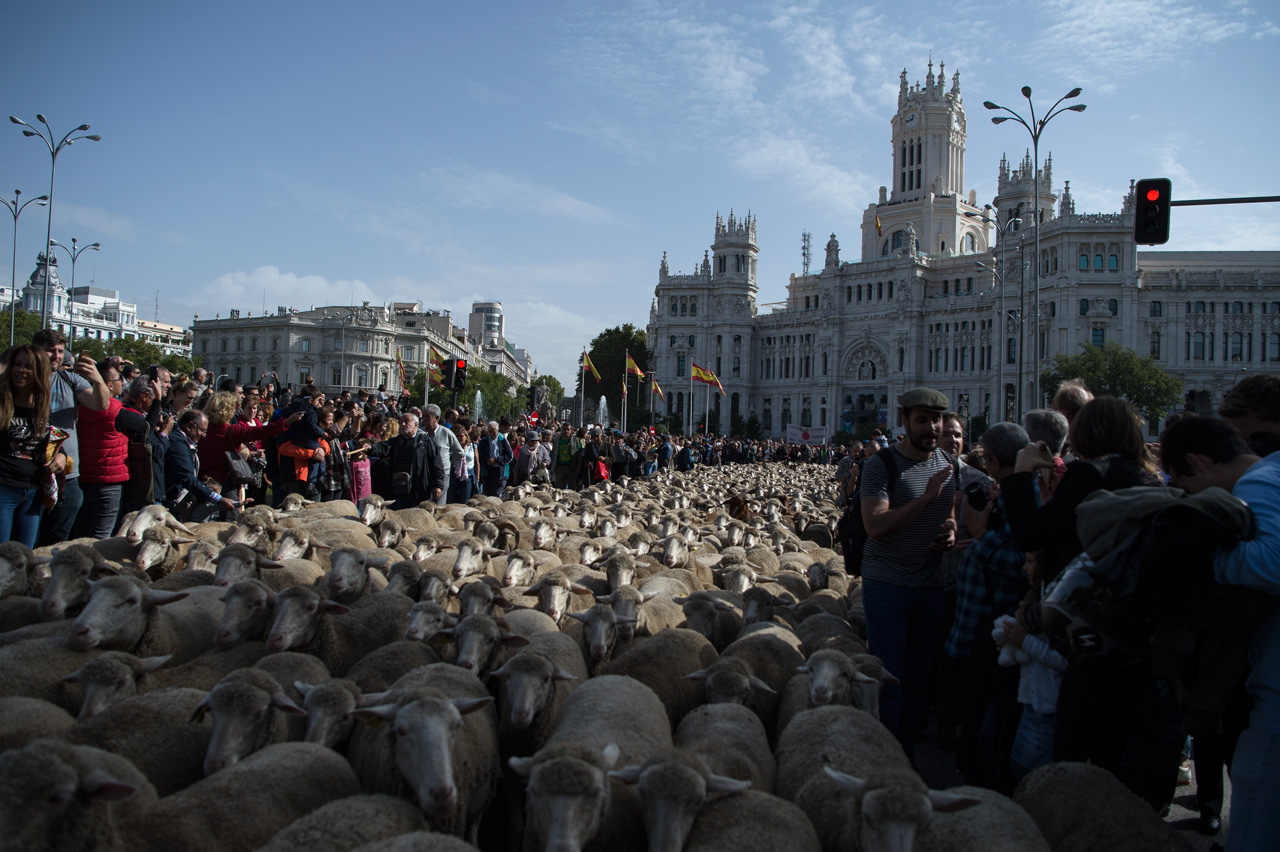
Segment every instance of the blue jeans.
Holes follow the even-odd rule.
[[[469,476],[461,481],[451,479],[450,486],[448,490],[448,503],[466,503],[472,495],[472,481]]]
[[[932,670],[940,643],[944,616],[944,593],[942,588],[909,588],[878,580],[863,579],[863,597],[870,650],[883,661],[886,670],[900,680],[900,686],[886,685],[881,692],[880,719],[910,754],[925,716]]]
[[[1015,780],[1020,782],[1025,776],[1035,769],[1051,762],[1053,747],[1055,719],[1054,715],[1037,713],[1029,706],[1024,706],[1011,753],[1011,769]]]
[[[75,528],[75,537],[91,537],[97,539],[109,538],[115,531],[122,495],[122,484],[118,483],[113,484],[80,482],[84,499]]]
[[[1280,834],[1280,810],[1277,806],[1277,793],[1280,789],[1280,735],[1251,726],[1243,732],[1239,739],[1231,769],[1232,792],[1227,852],[1253,852],[1257,850],[1274,850]]]
[[[0,541],[17,541],[31,548],[35,548],[43,505],[35,487],[19,488],[8,486],[0,486]]]
[[[69,538],[75,521],[81,509],[84,499],[77,476],[63,481],[58,501],[54,508],[45,514],[41,527],[39,541],[41,545],[51,545],[63,542]]]

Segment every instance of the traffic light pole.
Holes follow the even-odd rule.
[[[1250,197],[1207,199],[1190,199],[1170,201],[1170,207],[1179,206],[1195,206],[1252,203],[1273,203],[1280,202],[1280,196],[1265,196],[1261,197]]]

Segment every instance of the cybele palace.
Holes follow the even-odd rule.
[[[869,422],[897,426],[897,396],[923,384],[944,391],[960,414],[990,422],[1014,415],[1021,359],[1022,410],[1038,407],[1033,395],[1034,345],[1042,360],[1112,340],[1157,360],[1186,383],[1185,407],[1208,414],[1244,371],[1280,370],[1280,252],[1138,252],[1133,236],[1133,185],[1116,213],[1077,213],[1068,182],[1055,187],[1051,156],[1040,168],[1039,314],[1034,315],[1032,230],[1035,190],[1031,157],[999,164],[997,195],[988,208],[964,188],[966,124],[958,75],[934,74],[932,63],[922,86],[901,75],[897,113],[891,118],[893,159],[890,180],[862,215],[858,259],[844,260],[836,233],[830,236],[820,271],[790,276],[784,301],[763,310],[758,303],[756,217],[716,214],[714,240],[693,274],[672,274],[664,252],[647,330],[652,352],[650,364],[664,392],[666,413],[704,415],[704,385],[689,398],[689,361],[716,371],[728,396],[711,395],[712,420],[727,432],[731,416],[755,414],[767,435],[782,437],[788,424],[851,430]],[[1008,269],[1003,319],[998,292],[1000,269]],[[1025,317],[1025,347],[1019,352],[1019,317]]]

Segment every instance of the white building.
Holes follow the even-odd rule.
[[[191,338],[187,330],[180,326],[139,319],[137,323],[137,329],[138,337],[160,348],[165,355],[176,355],[181,357],[190,358],[192,353]]]
[[[50,306],[49,325],[65,334],[69,340],[76,338],[91,338],[99,340],[133,339],[139,336],[136,303],[123,302],[118,291],[91,285],[76,287],[69,291],[60,280],[56,254],[50,262],[49,300]],[[45,275],[44,252],[39,252],[36,267],[19,295],[22,309],[34,314],[42,314],[45,297]]]
[[[536,372],[530,355],[527,350],[516,347],[505,338],[505,320],[502,309],[502,303],[498,301],[473,302],[468,322],[469,338],[480,345],[488,369],[510,378],[519,385],[526,386],[531,383]]]
[[[1003,365],[1005,412],[1012,417],[1021,386],[1023,411],[1036,406],[1033,389],[1035,349],[1042,360],[1110,340],[1152,355],[1186,383],[1186,404],[1211,412],[1242,371],[1280,368],[1280,252],[1141,252],[1133,241],[1133,185],[1117,213],[1077,214],[1068,186],[1054,190],[1050,158],[1040,168],[1039,316],[1034,318],[1032,277],[1033,249],[1034,168],[1028,155],[1015,169],[1002,160],[993,208],[977,205],[976,192],[964,190],[966,123],[957,73],[950,82],[930,65],[925,84],[910,85],[901,73],[897,113],[890,119],[893,156],[890,182],[862,215],[859,260],[841,261],[839,241],[831,234],[820,271],[789,277],[784,301],[758,306],[756,218],[717,215],[712,246],[691,274],[672,274],[664,252],[648,326],[652,368],[664,391],[666,412],[702,417],[705,385],[690,395],[690,360],[718,374],[728,396],[711,395],[713,418],[727,431],[731,416],[756,414],[767,434],[780,437],[788,423],[838,430],[869,422],[897,426],[897,397],[908,388],[926,385],[947,393],[955,409],[972,418],[999,419]],[[1015,217],[1006,244],[1008,278],[1002,323],[997,282],[989,269],[1001,267],[997,231]],[[1019,318],[1026,316],[1023,371],[1019,382]]]

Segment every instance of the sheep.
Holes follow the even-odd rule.
[[[93,582],[90,600],[73,622],[67,641],[76,650],[95,648],[129,651],[141,656],[172,655],[171,663],[182,664],[212,648],[218,617],[221,613],[220,590],[210,587],[200,587],[177,593],[157,591],[131,577],[107,577]]]
[[[383,724],[377,737],[366,736],[358,743],[366,752],[361,762],[377,773],[369,791],[414,798],[434,829],[474,839],[481,819],[496,788],[498,777],[498,751],[496,721],[491,697],[473,673],[445,664],[437,664],[418,670],[378,698],[377,704],[356,709],[353,714],[359,719],[379,720]]]
[[[208,777],[173,795],[164,798],[147,809],[145,827],[149,846],[140,844],[139,848],[183,850],[187,852],[252,852],[271,840],[277,833],[297,819],[328,803],[361,793],[357,779],[347,762],[339,755],[319,745],[307,743],[284,743],[269,746],[231,767]]]
[[[456,555],[452,568],[452,576],[456,579],[461,579],[468,576],[487,573],[490,567],[490,558],[495,555],[501,555],[502,552],[487,546],[478,538],[472,537],[463,540],[456,545]]]
[[[430,832],[418,831],[363,845],[351,852],[475,852],[476,847],[457,837]]]
[[[407,625],[407,614],[413,603],[398,595],[374,595],[361,608],[353,610],[332,601],[322,600],[318,592],[306,586],[293,586],[276,595],[274,619],[268,632],[267,649],[273,653],[289,650],[297,650],[314,655],[324,663],[334,676],[343,676],[360,659],[368,653],[400,637]]]
[[[1013,801],[1034,820],[1048,846],[1056,852],[1074,852],[1097,849],[1102,842],[1105,847],[1135,852],[1153,852],[1157,850],[1187,850],[1193,848],[1146,803],[1106,770],[1095,765],[1076,762],[1060,762],[1042,766],[1025,777],[1014,792]]]
[[[61,678],[65,683],[79,683],[84,697],[77,718],[82,721],[140,693],[138,682],[144,675],[158,669],[169,661],[169,655],[143,658],[119,651],[108,651],[88,661],[76,671]]]
[[[330,600],[349,606],[362,597],[384,589],[386,585],[386,577],[375,568],[391,561],[354,548],[344,547],[333,551],[330,557],[330,568],[325,581],[325,590]]]
[[[688,679],[704,681],[709,700],[713,703],[735,703],[750,707],[760,718],[767,730],[775,730],[780,693],[790,678],[805,661],[798,648],[798,640],[785,628],[775,625],[761,625],[759,629],[735,641],[725,648],[716,662],[702,670],[685,675]]]
[[[588,679],[588,672],[577,645],[571,638],[559,633],[542,633],[530,638],[530,645],[516,653],[489,676],[498,681],[498,726],[500,750],[505,755],[531,755],[543,746],[553,731],[562,705],[572,691]]]
[[[386,515],[375,525],[371,525],[375,535],[375,542],[377,547],[394,549],[406,539],[408,533],[413,532],[413,528],[407,526],[397,517]]]
[[[606,775],[613,766],[642,764],[654,755],[672,747],[670,726],[664,706],[650,688],[625,676],[600,675],[577,687],[564,703],[555,729],[545,746],[531,757],[511,757],[508,762],[514,772],[527,780],[525,848],[580,849],[591,843],[594,848],[622,850],[642,848],[643,821],[636,793]]]
[[[529,638],[541,633],[558,633],[559,629],[555,622],[547,615],[537,610],[531,609],[514,609],[503,615],[503,620],[506,624],[509,631],[515,634]],[[621,638],[622,630],[620,626],[619,633]]]
[[[12,595],[0,599],[0,637],[5,637],[9,633],[22,628],[42,623],[41,602],[39,597],[23,595]]]
[[[596,604],[584,613],[569,613],[568,617],[580,623],[581,626],[567,632],[577,639],[590,672],[593,676],[598,673],[601,667],[610,660],[618,637],[618,627],[629,620],[615,614],[612,608],[604,604]]]
[[[789,802],[766,792],[750,790],[744,792],[712,799],[700,808],[682,852],[718,852],[759,848],[766,837],[769,852],[819,852],[821,846],[812,824],[804,812]]]
[[[764,588],[756,586],[746,590],[742,596],[743,606],[743,627],[758,623],[778,622],[779,618],[793,627],[797,622],[790,616],[788,608],[794,603],[789,599],[776,596]]]
[[[507,555],[503,569],[502,582],[503,587],[526,587],[532,585],[536,569],[536,563],[533,556],[528,551],[516,550]]]
[[[446,602],[450,593],[455,590],[450,575],[444,570],[423,568],[420,580],[420,589],[418,599],[422,601],[432,600],[443,606]]]
[[[257,852],[348,852],[360,846],[421,830],[425,825],[421,812],[410,803],[385,795],[361,795],[332,802],[291,822]]]
[[[138,570],[146,572],[154,581],[181,569],[184,559],[176,545],[193,543],[195,538],[181,538],[166,527],[151,527],[143,533],[142,541],[134,557],[134,565]]]
[[[477,580],[463,584],[457,593],[459,604],[459,615],[463,617],[470,615],[479,615],[494,616],[495,608],[510,609],[515,605],[500,595],[501,587],[496,579],[487,576]]]
[[[445,629],[440,632],[452,639],[457,650],[455,665],[472,673],[483,680],[487,678],[492,670],[504,663],[507,648],[522,647],[529,644],[529,640],[505,630],[490,617],[482,615],[471,615],[462,618],[455,627]]]
[[[133,545],[141,544],[143,533],[148,529],[154,527],[166,527],[196,538],[196,534],[180,522],[162,505],[152,504],[124,517],[116,535],[123,536]]]
[[[75,724],[75,718],[60,707],[40,699],[21,696],[0,697],[0,752],[24,747],[33,740],[52,735]]]
[[[811,654],[825,648],[839,650],[850,655],[867,653],[866,644],[843,618],[827,613],[811,615],[799,623],[795,631],[803,643],[805,654]]]
[[[201,722],[207,714],[212,716],[212,729],[203,763],[204,774],[211,775],[234,765],[244,758],[270,744],[301,738],[306,729],[285,716],[305,717],[307,712],[285,693],[281,683],[272,675],[256,668],[244,668],[230,673],[216,685],[190,714],[191,722]]]
[[[36,561],[30,549],[18,541],[0,542],[0,599],[16,596],[29,596],[38,598],[43,591],[43,582],[42,569],[44,561]]]
[[[303,698],[302,706],[306,713],[306,728],[303,741],[322,745],[329,748],[341,751],[351,732],[354,722],[351,714],[361,701],[362,693],[359,687],[350,680],[342,678],[334,678],[317,684],[308,684],[298,680],[293,686]]]
[[[30,639],[0,648],[0,697],[23,696],[45,700],[72,714],[78,713],[81,705],[81,692],[63,680],[101,652],[95,648],[83,653],[68,646],[65,639]]]
[[[847,614],[847,607],[845,599],[837,593],[829,589],[820,589],[794,607],[794,612],[799,620],[803,621],[815,615],[829,614],[844,619]]]
[[[421,642],[434,636],[445,628],[455,623],[452,617],[434,600],[420,601],[412,606],[408,615],[408,625],[403,635],[404,640]]]
[[[419,641],[396,640],[372,651],[363,657],[345,673],[345,677],[352,682],[364,693],[380,692],[386,690],[403,675],[415,669],[440,662],[440,657],[432,647]]]
[[[0,843],[7,852],[115,852],[127,849],[165,848],[150,845],[146,822],[151,809],[158,803],[157,794],[144,775],[125,758],[90,746],[77,746],[46,738],[0,754]]]
[[[977,798],[929,790],[912,768],[900,744],[886,728],[866,712],[850,707],[827,706],[807,710],[797,715],[781,735],[775,752],[778,768],[776,793],[802,808],[811,819],[824,849],[861,849],[873,851],[910,849],[915,834],[926,825],[933,812],[956,810],[980,804]]]
[[[78,613],[90,597],[90,581],[103,576],[114,575],[120,573],[91,548],[81,545],[68,545],[53,554],[49,563],[51,574],[41,599],[41,615],[46,621],[72,616]]]
[[[662,543],[661,563],[668,569],[680,568],[691,572],[704,589],[714,587],[714,577],[710,569],[696,558],[695,554],[691,552],[688,539],[679,535],[669,535]]]
[[[371,528],[386,516],[387,509],[386,500],[381,495],[371,494],[360,500],[358,505],[359,517],[360,522]]]
[[[655,592],[643,592],[631,586],[622,586],[607,596],[597,596],[597,602],[609,604],[617,615],[625,619],[634,619],[634,624],[620,623],[618,629],[619,640],[629,640],[637,636],[653,636],[667,628],[676,627],[684,621],[684,612],[670,598]]]
[[[754,789],[770,793],[775,788],[776,762],[770,748],[768,735],[758,716],[745,706],[734,704],[708,704],[697,707],[685,716],[675,730],[674,746],[699,754],[714,774],[749,782]]]
[[[324,573],[318,566],[304,560],[292,560],[285,562],[269,559],[246,544],[231,544],[222,548],[213,561],[216,567],[213,585],[223,589],[244,580],[260,580],[276,592],[291,585],[312,583]]]
[[[261,580],[242,580],[229,586],[220,599],[224,604],[224,610],[219,620],[215,633],[215,643],[218,648],[226,649],[248,640],[265,639],[267,631],[273,619],[276,593]]]
[[[740,610],[724,600],[715,596],[708,592],[697,592],[687,597],[674,598],[673,602],[681,606],[684,613],[687,627],[696,631],[707,637],[720,652],[735,640],[742,626]]]
[[[125,757],[144,773],[160,796],[170,795],[193,784],[202,777],[202,762],[210,741],[208,729],[187,723],[192,711],[207,697],[203,691],[191,689],[168,689],[126,699],[90,717],[85,718],[56,736],[69,744],[93,746]]]
[[[624,655],[600,667],[599,674],[625,675],[645,684],[658,696],[667,714],[670,726],[674,730],[685,716],[702,702],[702,687],[685,676],[703,670],[714,664],[718,656],[714,648],[706,638],[694,631],[681,628],[669,628],[648,639]]]
[[[226,539],[226,544],[244,544],[259,552],[266,553],[270,550],[275,527],[272,520],[261,515],[241,515],[237,522],[237,526]]]
[[[314,562],[322,568],[328,568],[328,553],[333,550],[332,546],[322,541],[314,534],[305,529],[285,529],[281,533],[272,557],[275,562],[296,559],[306,559]]]
[[[535,584],[526,590],[526,594],[538,596],[538,609],[560,624],[570,611],[577,612],[589,608],[590,604],[584,604],[582,600],[573,596],[588,596],[592,594],[591,590],[570,580],[562,571],[552,569],[543,574]]]
[[[1008,798],[992,790],[974,786],[953,787],[946,792],[980,800],[983,806],[947,813],[936,811],[928,822],[916,835],[913,852],[1050,852],[1050,847],[1034,821],[1025,810]],[[1097,842],[1105,838],[1105,846],[1130,850],[1130,844],[1113,843],[1110,835],[1092,834],[1090,848],[1097,848]],[[1161,844],[1160,849],[1177,848]],[[1177,833],[1166,829],[1170,835]]]
[[[215,558],[223,546],[215,539],[201,538],[192,544],[186,551],[184,570],[191,572],[202,572],[215,573],[216,569]]]
[[[387,585],[383,588],[382,593],[391,593],[403,595],[413,600],[419,600],[421,596],[423,572],[422,567],[412,560],[401,560],[390,565],[387,570]]]
[[[757,577],[757,583],[779,586],[784,594],[790,595],[793,600],[799,602],[808,598],[811,594],[807,579],[800,573],[783,569],[773,575]]]

